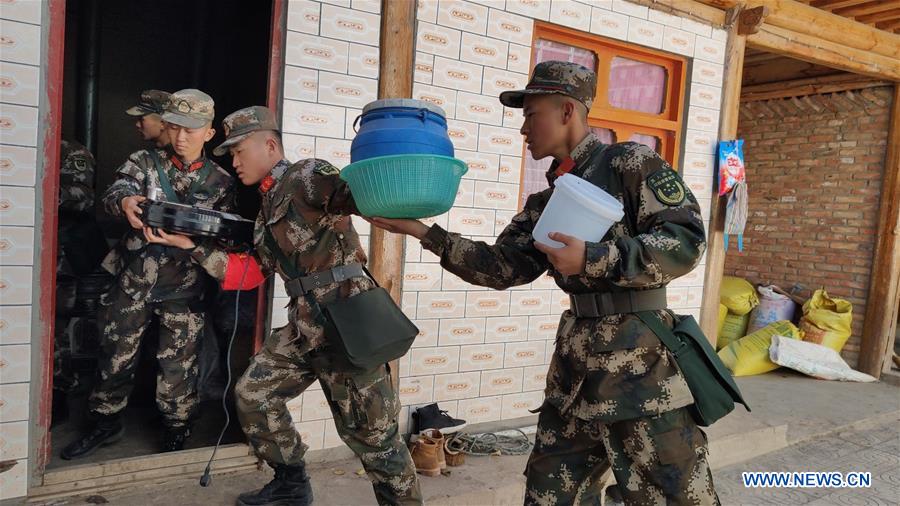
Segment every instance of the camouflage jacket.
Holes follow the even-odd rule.
[[[94,203],[94,178],[96,163],[92,154],[83,146],[75,142],[63,140],[61,144],[60,160],[62,161],[60,168],[60,183],[59,208],[62,213],[69,212],[86,212],[93,213]]]
[[[103,266],[110,272],[119,275],[118,284],[123,290],[134,298],[148,297],[153,301],[193,298],[198,297],[205,289],[205,276],[202,268],[192,260],[187,252],[174,248],[157,245],[148,245],[141,230],[129,229],[118,246],[104,260]],[[168,176],[172,187],[182,203],[218,210],[227,211],[233,209],[233,178],[226,171],[204,156],[188,166],[168,149],[156,149],[162,168]],[[111,215],[124,218],[120,201],[127,196],[146,195],[148,187],[162,188],[153,158],[148,150],[141,150],[130,155],[127,161],[117,170],[116,179],[103,196],[102,201],[105,208]],[[199,181],[204,163],[211,164],[209,173],[205,181]],[[194,192],[189,194],[193,184]]]
[[[353,263],[366,264],[367,258],[349,215],[358,212],[347,185],[340,179],[338,170],[328,162],[316,159],[306,159],[291,165],[286,161],[279,162],[272,171],[276,183],[262,195],[261,209],[256,221],[254,235],[255,256],[265,276],[276,272],[286,281],[292,279],[292,274],[284,269],[275,253],[269,247],[272,241],[292,263],[295,269],[305,275]],[[293,343],[304,351],[318,347],[325,343],[324,329],[318,317],[318,308],[311,307],[307,297],[291,298],[289,305],[289,323],[284,327],[274,330],[273,337],[283,344]],[[224,282],[229,276],[241,278],[243,269],[233,264],[242,262],[241,256],[207,244],[194,248],[192,255],[214,278]],[[351,278],[340,283],[321,287],[312,292],[316,302],[324,302],[357,294],[374,288],[374,284],[369,278]],[[271,234],[271,240],[266,240],[267,233]]]
[[[669,165],[648,147],[631,142],[605,146],[592,133],[571,153],[576,166],[570,172],[595,184],[623,203],[626,217],[614,225],[601,242],[587,242],[584,275],[565,277],[555,272],[545,256],[535,248],[532,232],[552,193],[558,161],[552,164],[548,176],[552,187],[528,197],[523,211],[515,216],[493,245],[472,241],[434,226],[429,230],[421,245],[439,256],[443,267],[469,282],[498,289],[529,283],[549,269],[559,287],[569,294],[609,292],[658,288],[695,268],[705,250],[705,232],[697,201]],[[597,318],[575,318],[571,310],[562,314],[555,350],[548,373],[545,400],[561,412],[587,420],[614,421],[656,414],[690,404],[694,399],[672,358],[655,335],[633,314],[620,314]]]

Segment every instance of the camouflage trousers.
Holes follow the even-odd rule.
[[[707,459],[707,439],[691,417],[687,408],[679,408],[659,415],[604,424],[575,418],[563,418],[553,406],[544,403],[540,412],[534,449],[526,467],[526,505],[599,505],[603,476],[611,468],[626,505],[719,505]]]
[[[243,429],[257,455],[271,464],[295,465],[301,463],[307,447],[300,440],[286,404],[306,390],[315,380],[319,381],[332,413],[338,434],[360,459],[371,481],[378,504],[422,504],[422,497],[411,456],[400,435],[397,420],[400,409],[399,400],[391,384],[388,368],[384,365],[371,372],[338,372],[328,355],[317,349],[303,353],[292,343],[284,343],[277,333],[272,333],[258,354],[254,356],[248,368],[236,385],[238,415]]]
[[[155,316],[159,318],[159,344],[157,355],[159,366],[157,381],[156,402],[167,427],[177,429],[188,427],[198,408],[197,382],[198,370],[198,347],[204,327],[204,313],[191,311],[192,300],[179,300],[160,302],[149,302],[144,299],[134,300],[115,284],[102,300],[98,314],[102,351],[100,360],[99,381],[90,395],[89,406],[91,412],[106,415],[116,414],[124,409],[133,387],[142,337]]]

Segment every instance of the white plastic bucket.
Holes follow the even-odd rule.
[[[624,212],[622,203],[592,183],[571,174],[565,174],[556,180],[553,194],[538,221],[532,235],[536,241],[555,248],[561,248],[565,245],[548,238],[549,233],[557,232],[572,236],[587,242],[599,242],[613,224],[622,219]]]

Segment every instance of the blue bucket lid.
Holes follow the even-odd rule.
[[[364,107],[362,113],[365,114],[371,111],[384,108],[400,108],[425,109],[438,115],[442,118],[446,119],[446,113],[442,108],[432,103],[427,101],[408,98],[397,98],[393,99],[384,99],[371,102]]]

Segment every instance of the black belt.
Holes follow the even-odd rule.
[[[367,277],[362,265],[357,263],[334,267],[325,271],[318,272],[302,277],[289,280],[285,282],[285,288],[289,297],[294,298],[302,296],[312,290],[335,283],[339,283],[347,279],[358,277]]]
[[[582,294],[570,295],[570,308],[578,318],[595,318],[615,314],[633,313],[643,311],[663,310],[667,308],[666,288],[658,288],[652,290]]]

